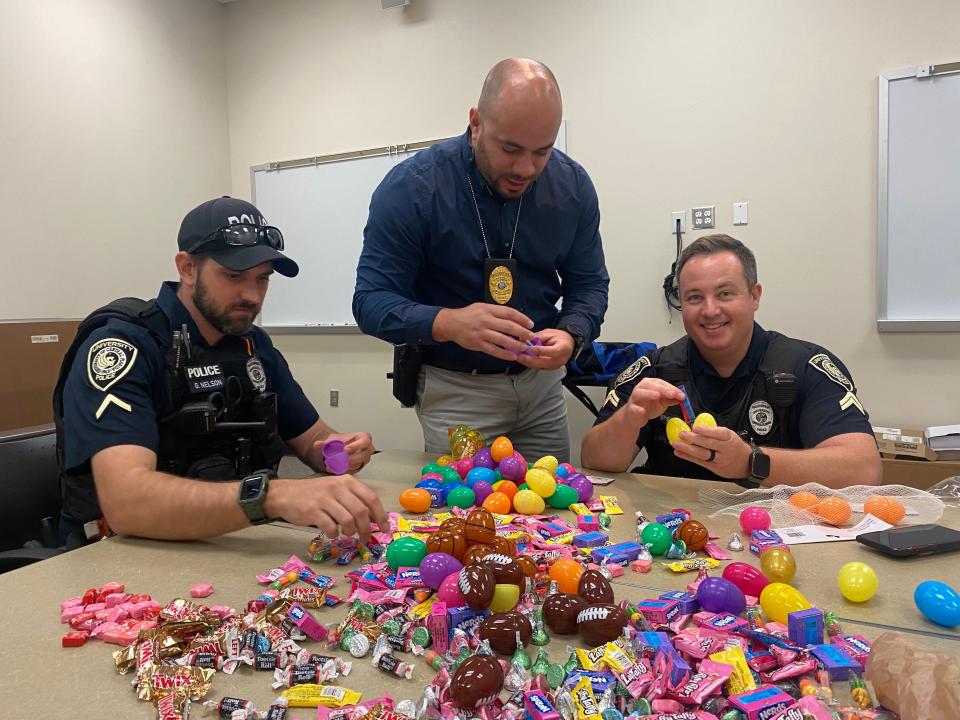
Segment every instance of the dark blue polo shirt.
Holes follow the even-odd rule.
[[[128,444],[141,446],[157,452],[159,447],[159,419],[156,413],[163,385],[164,354],[169,344],[161,348],[146,328],[131,322],[113,319],[94,331],[79,348],[64,389],[64,422],[65,468],[69,470],[83,466],[98,452],[109,447]],[[242,339],[225,335],[218,345],[250,339],[254,353],[260,360],[278,400],[278,434],[287,441],[306,431],[319,419],[319,415],[294,379],[284,358],[261,328],[254,326]],[[156,302],[169,321],[171,330],[187,325],[193,346],[208,347],[191,316],[176,295],[177,283],[166,282],[162,286]]]
[[[534,330],[571,326],[589,343],[598,336],[607,305],[608,278],[599,231],[599,212],[596,191],[584,168],[555,148],[539,177],[524,196],[518,219],[519,199],[503,199],[492,192],[475,165],[468,133],[434,145],[391,169],[373,195],[358,268],[352,311],[362,331],[390,342],[425,345],[425,362],[456,369],[473,368],[488,372],[505,369],[510,363],[448,343],[435,343],[431,337],[433,321],[441,308],[460,308],[484,300],[483,281],[486,252],[467,176],[471,179],[492,258],[507,258],[516,226],[514,257],[518,262],[515,294],[518,309],[534,321]]]

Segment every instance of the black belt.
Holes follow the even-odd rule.
[[[445,370],[474,375],[504,375],[513,376],[518,375],[528,368],[519,364],[511,364],[500,370],[496,370],[473,368],[455,365],[432,361],[424,363]]]

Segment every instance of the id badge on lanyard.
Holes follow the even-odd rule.
[[[518,266],[516,259],[500,258],[486,258],[484,266],[484,302],[507,306],[518,309],[518,303],[516,291],[516,281]]]

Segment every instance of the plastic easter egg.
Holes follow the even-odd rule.
[[[496,698],[504,684],[504,674],[501,666],[494,656],[482,654],[470,656],[453,672],[449,687],[450,700],[459,707],[470,709],[476,708],[490,703],[492,698]]]
[[[892,525],[896,525],[902,520],[906,513],[906,510],[903,504],[895,498],[886,496],[874,496],[867,499],[864,504],[864,512],[872,515]]]
[[[509,480],[501,480],[493,484],[494,491],[502,493],[508,497],[512,504],[512,500],[518,490],[517,484]]]
[[[852,508],[848,502],[842,498],[837,496],[832,496],[824,499],[812,508],[813,512],[827,522],[835,526],[840,526],[847,522],[851,516],[852,512]]]
[[[924,581],[916,589],[914,595],[914,601],[919,610],[931,621],[939,625],[952,628],[960,624],[960,596],[954,588],[940,581]]]
[[[386,555],[387,562],[390,568],[395,571],[399,567],[419,567],[427,552],[426,545],[423,541],[410,537],[402,537],[394,540],[388,545]]]
[[[461,478],[465,478],[469,472],[473,468],[474,462],[472,457],[464,457],[452,464]]]
[[[491,468],[474,466],[467,474],[465,480],[470,487],[472,487],[471,482],[484,481],[492,485],[495,481],[495,473]]]
[[[438,474],[446,481],[454,481],[460,483],[462,479],[456,469],[451,465],[440,468]]]
[[[525,482],[531,490],[543,498],[549,498],[555,491],[557,486],[554,477],[546,469],[534,467],[526,472],[525,477]]]
[[[455,460],[454,456],[447,454],[439,456],[435,462],[438,466],[446,466],[452,464]]]
[[[707,412],[702,412],[697,415],[693,423],[693,427],[717,427],[717,423],[713,415]]]
[[[796,559],[789,550],[782,548],[769,548],[762,552],[760,558],[761,569],[765,577],[772,582],[789,583],[796,574]]]
[[[539,495],[531,490],[519,490],[513,500],[513,505],[516,511],[525,515],[535,515],[543,513],[545,506],[544,499]]]
[[[431,497],[429,491],[420,487],[405,490],[399,494],[399,499],[400,505],[406,510],[413,513],[423,513],[430,509],[431,501]]]
[[[504,436],[500,436],[493,441],[490,447],[490,454],[493,460],[498,463],[514,454],[514,449],[510,440]]]
[[[440,489],[442,491],[445,504],[448,500],[450,493],[459,488],[465,488],[462,482],[458,481],[446,480]]]
[[[763,611],[771,620],[786,625],[789,613],[810,608],[811,604],[800,592],[790,585],[783,583],[775,582],[767,585],[760,594],[760,604]]]
[[[496,584],[494,588],[494,593],[489,608],[494,613],[512,610],[516,605],[519,600],[520,592],[519,586],[515,584]]]
[[[495,469],[496,464],[491,455],[490,448],[484,447],[478,450],[473,456],[473,468],[482,468]]]
[[[744,532],[748,534],[754,530],[768,530],[771,525],[771,518],[769,514],[765,509],[755,506],[751,506],[744,509],[740,514],[739,519],[740,525]]]
[[[466,604],[460,591],[458,586],[459,576],[459,570],[443,579],[437,592],[438,600],[445,602],[448,607],[462,607]]]
[[[512,481],[519,482],[523,480],[526,473],[526,468],[524,462],[523,464],[516,454],[511,454],[499,462],[498,469],[503,477]]]
[[[566,476],[575,471],[567,462],[562,464],[558,465],[556,472],[554,473],[556,478],[559,480],[566,477]]]
[[[652,555],[660,556],[664,554],[670,547],[672,543],[672,533],[665,525],[655,522],[651,522],[646,525],[641,534],[641,539],[644,544],[650,545],[650,551]]]
[[[547,498],[547,503],[553,508],[564,509],[579,501],[579,497],[577,491],[570,486],[557,484],[554,494]]]
[[[746,601],[743,591],[732,582],[721,577],[708,577],[699,584],[696,593],[696,598],[701,607],[705,610],[716,613],[727,612],[739,616],[746,609]]]
[[[689,432],[690,428],[686,422],[681,418],[677,417],[672,417],[668,419],[666,426],[666,433],[668,441],[672,444],[678,442],[688,442],[680,439],[680,432]]]
[[[558,461],[556,457],[551,455],[547,455],[538,459],[534,464],[534,468],[542,468],[549,472],[551,476],[555,476],[559,467]]]
[[[746,594],[755,597],[759,597],[764,587],[770,583],[761,571],[753,566],[743,562],[732,562],[725,567],[722,573],[722,577],[730,581]]]
[[[697,551],[703,549],[709,541],[709,531],[699,520],[688,519],[679,526],[676,531],[676,539],[683,541],[689,551]]]
[[[435,478],[431,477],[429,478],[423,479],[418,482],[415,487],[418,488],[430,489],[431,488],[442,488],[442,480]]]
[[[860,603],[865,602],[874,596],[879,586],[879,580],[874,570],[867,564],[860,562],[849,562],[842,566],[837,576],[837,583],[842,595],[849,601]]]
[[[475,502],[481,506],[483,502],[493,491],[489,482],[482,480],[475,482],[471,489],[475,496]]]
[[[469,508],[475,504],[476,498],[474,491],[464,485],[451,490],[447,497],[447,503],[452,507],[457,507],[463,509]]]
[[[790,504],[800,509],[809,510],[821,501],[815,494],[808,491],[800,491],[791,495],[789,499]]]
[[[463,566],[458,559],[445,552],[434,552],[426,555],[421,562],[419,567],[421,579],[426,586],[437,591],[445,578],[454,573],[459,573]]]
[[[587,477],[581,473],[576,472],[570,474],[565,478],[566,484],[573,488],[577,491],[580,502],[586,503],[593,497],[593,485]]]
[[[529,490],[529,486],[524,482],[518,486],[518,491],[527,490]]]
[[[558,558],[551,566],[549,572],[550,579],[556,581],[560,591],[574,595],[577,593],[580,578],[584,571],[583,567],[573,559],[569,558]]]
[[[493,492],[486,497],[482,503],[482,507],[495,514],[503,515],[510,512],[512,505],[510,498],[505,494],[501,492]]]
[[[446,466],[435,463],[427,463],[421,470],[421,477],[428,474],[435,474],[440,475],[441,469]]]

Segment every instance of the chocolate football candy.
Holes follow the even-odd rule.
[[[544,622],[553,633],[560,635],[569,635],[577,632],[577,614],[587,606],[585,601],[580,596],[571,594],[558,592],[547,596],[542,607],[542,615]]]
[[[676,532],[676,538],[684,542],[688,550],[693,551],[701,550],[706,545],[709,540],[709,533],[706,527],[700,522],[696,520],[687,520],[679,526]]]
[[[495,522],[492,514],[487,510],[483,508],[476,508],[468,514],[465,522],[464,531],[465,537],[468,544],[479,544],[492,545],[496,537],[495,528]]]
[[[475,611],[481,611],[489,607],[492,600],[496,583],[492,570],[488,566],[477,563],[465,566],[460,572],[458,579],[458,588],[468,607]]]
[[[595,647],[614,640],[622,633],[623,629],[628,623],[627,615],[620,607],[610,604],[588,606],[578,613],[576,621],[581,639],[590,647]]]
[[[504,675],[499,661],[493,656],[486,654],[479,654],[467,658],[454,672],[449,685],[450,698],[458,706],[470,709],[492,704],[499,694],[504,682]]]
[[[529,621],[523,614],[513,611],[492,614],[482,622],[478,629],[478,637],[482,640],[488,640],[491,648],[496,652],[505,655],[512,655],[516,649],[516,635],[519,631],[521,641],[524,645],[528,644],[532,635],[532,627]]]
[[[466,552],[467,548],[466,542],[462,532],[448,531],[438,530],[426,540],[427,553],[432,553],[441,552],[452,556],[462,561]]]
[[[461,559],[465,565],[478,563],[479,562],[488,555],[495,552],[492,546],[483,544],[476,544],[471,546],[466,550]]]
[[[608,580],[597,570],[588,569],[580,576],[577,594],[586,601],[587,605],[608,604],[614,603],[614,592]]]
[[[496,553],[492,553],[483,557],[480,562],[490,567],[498,584],[513,584],[518,586],[522,589],[525,585],[523,568],[512,558],[502,554]]]

